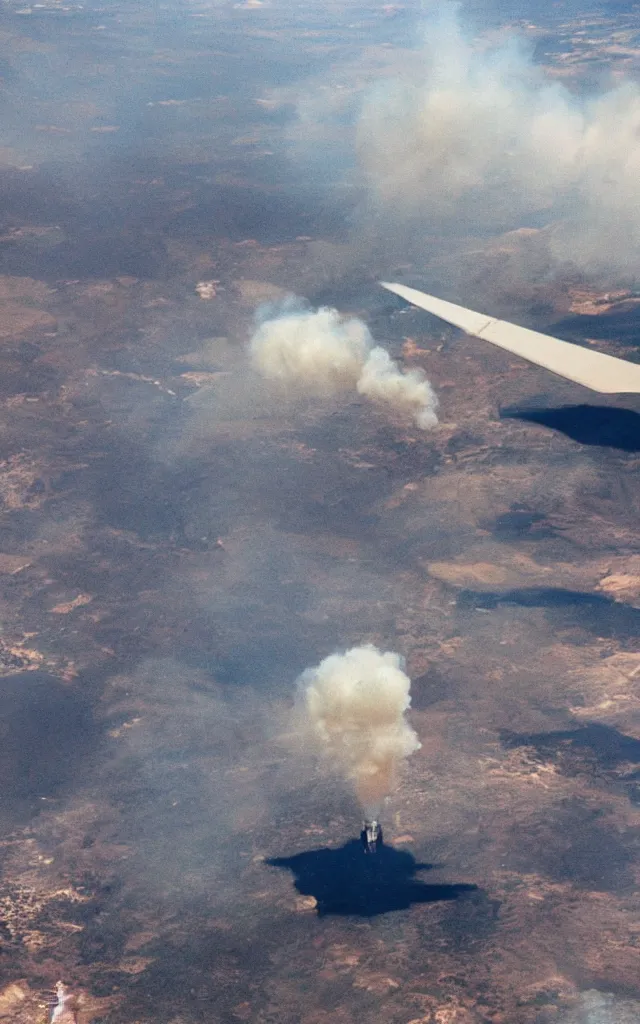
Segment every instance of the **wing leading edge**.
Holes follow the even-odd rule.
[[[469,334],[483,339],[570,380],[603,394],[640,393],[640,365],[596,351],[469,310],[465,308],[400,284],[380,282],[383,287],[416,306],[453,324]]]

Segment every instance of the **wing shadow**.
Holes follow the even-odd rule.
[[[520,420],[538,424],[562,433],[580,444],[612,448],[628,452],[640,452],[640,413],[630,409],[582,404],[552,408],[507,408],[500,411],[500,418]]]

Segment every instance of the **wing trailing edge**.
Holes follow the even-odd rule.
[[[568,342],[479,313],[400,284],[380,282],[383,287],[416,306],[458,327],[467,333],[487,341],[567,379],[603,394],[640,393],[640,365]]]

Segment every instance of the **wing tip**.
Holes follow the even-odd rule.
[[[400,297],[406,302],[449,322],[463,331],[507,350],[529,362],[542,367],[557,376],[602,395],[640,395],[640,383],[629,388],[627,380],[619,387],[614,380],[607,384],[598,379],[602,372],[594,369],[589,372],[577,372],[577,368],[568,369],[566,365],[559,365],[557,358],[550,361],[541,357],[534,349],[524,350],[520,346],[516,348],[492,336],[486,331],[487,326],[503,327],[528,335],[537,335],[540,339],[561,347],[565,353],[576,351],[574,357],[580,362],[580,353],[585,351],[581,346],[537,332],[532,332],[505,321],[499,321],[463,307],[459,307],[407,286],[387,281],[378,281],[381,286]],[[637,367],[634,363],[600,352],[612,366],[611,360],[620,365],[620,371],[629,375],[628,367]]]

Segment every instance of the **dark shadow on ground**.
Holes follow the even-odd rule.
[[[412,904],[455,900],[464,893],[477,892],[478,886],[471,884],[440,884],[428,885],[414,878],[416,872],[431,869],[433,865],[417,863],[411,853],[383,845],[376,855],[366,856],[359,840],[351,840],[338,849],[322,848],[286,857],[267,859],[268,865],[291,870],[295,877],[295,887],[300,894],[316,897],[318,916],[331,914],[372,917],[393,911],[408,909]]]
[[[599,723],[589,723],[574,729],[560,730],[543,733],[521,734],[504,731],[501,735],[502,742],[509,747],[528,746],[534,748],[546,757],[555,756],[567,749],[582,750],[587,755],[595,756],[602,767],[611,769],[622,763],[637,762],[640,766],[640,740],[622,733],[614,727]]]
[[[586,772],[605,777],[623,787],[625,793],[633,803],[640,803],[640,740],[624,734],[612,726],[594,722],[571,729],[539,733],[523,734],[504,731],[500,735],[504,745],[510,748],[524,747],[533,748],[542,760],[554,762],[564,774],[573,775]]]
[[[479,524],[483,529],[490,530],[498,541],[508,543],[524,538],[535,540],[551,539],[557,537],[557,531],[549,524],[545,515],[518,503],[514,503],[507,512],[493,519],[482,520]]]
[[[43,800],[58,798],[75,782],[99,741],[99,734],[92,716],[88,697],[77,689],[62,683],[58,678],[39,671],[24,671],[0,679],[0,778],[2,782],[2,808],[14,818],[30,815],[43,807]]]
[[[562,338],[584,344],[585,339],[591,339],[612,340],[637,350],[640,333],[640,311],[636,303],[632,308],[620,309],[614,312],[597,314],[580,314],[567,317],[560,321],[553,324],[552,333]]]
[[[523,607],[540,607],[550,610],[555,624],[564,628],[578,627],[598,636],[622,640],[640,636],[640,610],[602,595],[548,587],[516,588],[501,593],[464,590],[457,596],[458,609],[473,608],[494,609],[500,605],[511,604]]]
[[[556,882],[569,883],[575,888],[593,892],[629,894],[636,890],[634,867],[637,858],[638,828],[620,828],[616,814],[600,802],[571,795],[567,796],[528,818],[527,822],[514,822],[505,837],[503,865],[507,870],[525,874],[540,874]]]
[[[580,444],[613,448],[629,452],[640,451],[640,414],[634,410],[583,404],[585,405],[565,406],[554,408],[534,408],[530,409],[513,407],[500,410],[501,419],[514,419],[538,424],[564,434]]]

